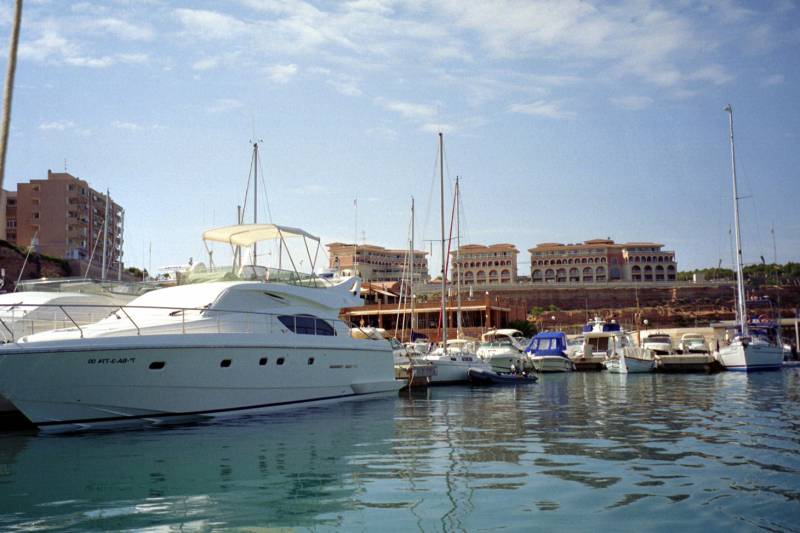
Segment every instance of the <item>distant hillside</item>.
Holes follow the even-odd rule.
[[[791,285],[800,286],[800,263],[789,262],[783,265],[773,264],[746,265],[743,270],[745,281],[748,285]],[[734,270],[722,268],[707,268],[690,271],[678,272],[678,280],[685,281],[691,281],[694,273],[703,273],[706,280],[735,280]]]
[[[32,252],[25,267],[25,272],[21,279],[36,279],[44,277],[53,278],[72,276],[71,267],[66,260],[33,253]],[[0,268],[5,269],[5,277],[0,280],[0,292],[12,291],[25,261],[26,251],[4,240],[0,240]]]

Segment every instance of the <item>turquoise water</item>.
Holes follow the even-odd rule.
[[[594,372],[544,376],[538,383],[517,388],[440,387],[413,394],[191,426],[110,433],[46,436],[20,432],[0,433],[0,531],[284,531],[523,531],[560,529],[574,531],[800,531],[800,370],[755,374],[723,373],[715,375],[612,375]]]

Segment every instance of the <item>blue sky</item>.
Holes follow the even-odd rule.
[[[744,261],[773,260],[772,224],[779,262],[800,260],[800,152],[797,148],[800,131],[800,4],[789,0],[741,2],[735,0],[497,1],[358,0],[350,2],[306,2],[297,0],[68,2],[27,0],[24,12],[5,187],[63,168],[105,190],[126,209],[126,264],[142,266],[160,266],[204,257],[202,230],[232,222],[245,191],[252,138],[260,138],[269,209],[274,222],[303,228],[327,241],[352,241],[356,233],[353,200],[358,197],[358,238],[387,247],[406,246],[410,198],[416,197],[418,240],[438,238],[437,131],[444,131],[447,181],[463,176],[463,243],[513,242],[520,250],[520,273],[529,273],[527,249],[541,242],[572,242],[608,237],[621,241],[654,240],[675,251],[680,269],[730,264],[731,190],[726,104],[734,106],[742,210]],[[0,11],[3,34],[9,35],[10,1]],[[266,201],[261,195],[259,219],[267,219]],[[440,268],[437,252],[430,260],[432,273]]]

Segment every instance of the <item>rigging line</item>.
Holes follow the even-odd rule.
[[[427,207],[422,228],[422,242],[426,241],[426,232],[428,231],[430,222],[431,210],[434,202],[433,200],[435,188],[438,181],[438,171],[439,147],[437,141],[437,145],[431,177],[429,193],[427,203]]]
[[[450,262],[451,247],[453,240],[452,238],[454,221],[455,219],[455,214],[457,199],[457,195],[454,195],[452,208],[451,212],[451,216],[448,239],[447,240],[447,252],[445,256],[445,263],[442,269],[442,275],[446,283]],[[440,312],[440,318],[439,327],[441,327],[442,315]]]
[[[752,201],[752,212],[754,216],[755,224],[755,239],[758,243],[758,254],[762,257],[764,257],[764,240],[762,231],[761,233],[761,228],[759,212],[755,194],[746,167],[746,162],[737,161],[737,165],[738,169],[744,169],[738,172],[738,177],[740,178],[740,182],[744,180],[744,185],[749,193],[741,199],[750,198]]]
[[[262,164],[263,158],[262,154],[262,158],[258,160],[258,164],[260,173],[261,180],[262,182],[267,213],[268,219],[271,224],[273,221],[269,202],[269,198],[266,185],[264,178],[264,173]]]
[[[87,280],[95,252],[101,236],[103,229],[102,224],[98,231],[92,250],[87,266],[86,271],[84,274],[84,280]]]
[[[247,202],[249,195],[250,186],[251,178],[253,174],[253,164],[254,155],[253,155],[249,164],[248,171],[245,194],[239,221],[238,220],[238,224],[243,224],[245,215],[247,208]]]

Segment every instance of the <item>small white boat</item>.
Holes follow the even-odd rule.
[[[635,373],[652,372],[655,367],[655,361],[650,352],[637,347],[630,335],[617,330],[616,334],[608,338],[608,347],[603,365],[608,371],[615,373]]]
[[[642,349],[648,350],[655,355],[664,355],[672,353],[673,351],[672,341],[670,335],[663,333],[651,333],[642,340]]]
[[[737,335],[728,346],[722,347],[716,355],[718,360],[726,370],[745,371],[770,370],[776,370],[781,368],[783,364],[783,350],[777,345],[758,335],[748,336]]]
[[[526,349],[526,351],[532,362],[533,367],[536,372],[569,372],[575,370],[575,365],[566,355],[566,350],[567,344],[566,335],[562,332],[544,332],[535,335]]]
[[[493,329],[481,335],[481,342],[476,352],[481,359],[489,363],[494,370],[500,372],[511,372],[513,368],[520,370],[532,370],[532,363],[529,357],[524,351],[528,343],[521,331],[514,329]]]
[[[626,374],[631,373],[645,373],[652,372],[655,367],[655,363],[654,359],[643,358],[639,358],[631,356],[627,356],[623,354],[613,356],[606,360],[604,364],[607,370],[612,373]]]

